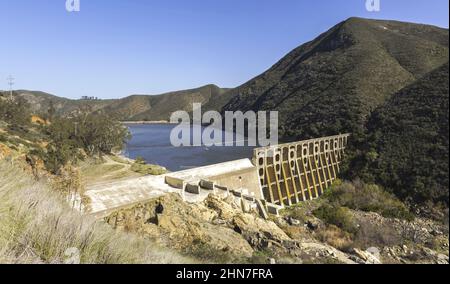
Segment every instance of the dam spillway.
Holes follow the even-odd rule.
[[[338,135],[254,149],[253,159],[243,159],[156,176],[147,176],[108,183],[100,185],[91,185],[84,194],[90,199],[90,205],[87,213],[99,215],[103,215],[115,210],[153,199],[165,194],[178,192],[186,202],[201,202],[212,192],[226,196],[235,196],[241,203],[258,208],[262,215],[269,213],[277,214],[280,208],[320,197],[338,177],[350,134]]]

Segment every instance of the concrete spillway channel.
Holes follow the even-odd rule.
[[[181,171],[159,176],[148,176],[101,184],[88,187],[85,194],[90,200],[90,205],[86,213],[104,216],[110,212],[121,208],[151,200],[169,193],[179,193],[187,203],[201,202],[211,193],[227,196],[233,196],[244,211],[256,208],[263,218],[267,218],[269,214],[278,214],[279,209],[307,200],[317,198],[329,188],[340,172],[340,164],[344,158],[345,150],[350,134],[346,134],[255,149],[253,160],[244,159]]]

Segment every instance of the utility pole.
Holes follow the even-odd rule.
[[[8,84],[10,89],[10,98],[12,102],[13,98],[13,89],[12,89],[14,84],[15,84],[14,82],[15,78],[14,78],[10,75],[7,79]]]

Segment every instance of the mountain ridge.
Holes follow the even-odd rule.
[[[13,90],[14,96],[23,98],[30,104],[31,110],[37,114],[45,115],[52,104],[55,109],[57,114],[64,115],[68,115],[80,108],[88,107],[93,111],[105,111],[112,115],[119,120],[142,121],[152,121],[169,120],[171,113],[178,110],[184,110],[190,112],[192,108],[192,102],[205,103],[220,96],[229,89],[219,87],[213,84],[209,84],[200,87],[154,95],[138,94],[131,95],[120,99],[104,99],[94,100],[72,99],[56,96],[52,94],[40,91],[22,90]],[[9,96],[9,92],[2,91],[4,97]],[[181,100],[184,104],[179,104]],[[219,110],[220,108],[214,109]]]
[[[365,121],[373,110],[396,92],[408,85],[435,68],[448,61],[448,30],[427,25],[378,20],[370,20],[359,18],[351,18],[338,24],[312,41],[306,43],[295,49],[262,74],[236,88],[231,90],[225,95],[231,98],[222,110],[279,110],[282,136],[300,139],[345,132],[363,133]]]

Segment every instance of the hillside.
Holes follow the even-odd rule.
[[[120,99],[102,100],[73,100],[52,95],[44,92],[21,90],[14,91],[14,96],[24,98],[30,105],[32,111],[37,114],[47,114],[52,103],[57,115],[67,115],[79,109],[88,107],[93,111],[103,110],[108,113],[121,120],[138,121],[162,121],[160,120],[168,121],[172,113],[179,110],[185,110],[189,112],[192,110],[192,102],[206,104],[212,100],[216,101],[228,89],[223,89],[213,85],[207,85],[202,87],[194,89],[171,92],[159,95],[134,95]],[[207,110],[220,110],[226,102],[222,103]],[[8,96],[8,92],[3,92],[3,96]]]
[[[141,238],[135,234],[129,234],[116,231],[102,222],[90,217],[76,212],[55,190],[50,184],[43,181],[37,181],[21,169],[18,164],[14,167],[0,156],[0,229],[0,263],[40,264],[63,263],[70,261],[69,255],[70,249],[79,248],[79,261],[84,264],[153,263],[196,263],[196,260],[179,254],[170,249],[164,248],[154,242]]]
[[[228,92],[223,96],[230,100],[222,110],[278,110],[280,114],[280,128],[282,136],[294,139],[316,137],[331,134],[350,132],[356,134],[364,133],[364,125],[370,113],[401,89],[448,61],[448,30],[431,26],[391,21],[370,20],[357,18],[350,18],[324,33],[314,40],[295,49],[266,72],[241,86]]]
[[[179,110],[192,111],[192,103],[200,103],[205,104],[221,95],[225,90],[213,85],[208,85],[199,88],[174,92],[164,93],[166,94],[152,96],[144,95],[137,95],[114,101],[103,109],[108,113],[113,114],[120,119],[122,120],[143,121],[141,120],[152,121],[169,120],[172,113]],[[220,106],[215,110],[220,110]]]
[[[93,110],[97,110],[102,108],[112,102],[112,100],[101,100],[93,101],[77,100],[73,100],[57,96],[43,92],[39,91],[17,90],[14,92],[14,96],[23,98],[29,103],[31,111],[37,114],[47,114],[49,109],[52,103],[57,115],[58,114],[69,114],[83,107],[88,106]],[[3,95],[8,95],[7,93]]]
[[[404,199],[412,199],[417,202],[422,202],[430,200],[448,205],[449,199],[449,94],[449,64],[447,63],[411,85],[397,93],[373,114],[368,124],[368,128],[370,135],[368,139],[369,143],[367,158],[369,165],[367,170],[360,166],[359,170],[374,178],[377,183],[393,190],[396,194]]]

